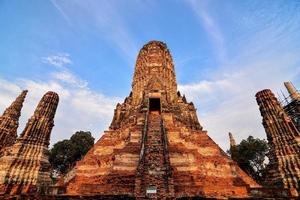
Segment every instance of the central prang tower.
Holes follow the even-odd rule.
[[[116,198],[134,198],[143,199],[147,198],[164,199],[200,197],[225,198],[229,197],[244,198],[251,196],[249,188],[260,188],[258,184],[243,172],[218,146],[207,134],[199,123],[194,105],[178,92],[173,61],[167,46],[163,43],[158,41],[150,41],[140,50],[136,63],[132,86],[132,91],[122,104],[117,104],[112,122],[109,128],[87,154],[65,178],[64,183],[67,187],[67,195],[91,195],[112,196]]]
[[[137,59],[135,69],[132,86],[133,100],[133,104],[137,105],[141,103],[146,99],[149,92],[154,91],[158,92],[166,96],[166,103],[173,103],[176,98],[177,86],[174,67],[171,55],[165,44],[157,41],[152,41],[147,44],[141,49]]]

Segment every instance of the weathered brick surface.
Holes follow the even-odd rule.
[[[47,149],[49,144],[50,135],[52,128],[54,125],[54,117],[58,103],[58,95],[53,92],[48,92],[43,97],[39,103],[33,115],[29,120],[25,128],[13,146],[6,149],[3,156],[0,159],[0,192],[5,194],[36,193],[39,189],[40,193],[46,190],[46,186],[49,186],[51,182],[50,177],[50,165],[48,159]]]
[[[273,93],[268,89],[260,91],[256,95],[257,103],[258,103],[261,114],[263,118],[263,125],[265,129],[270,148],[270,152],[268,156],[270,161],[268,168],[268,173],[266,177],[266,181],[268,185],[272,185],[277,187],[292,188],[300,189],[300,134],[295,126],[292,121],[285,112]]]
[[[11,105],[5,110],[3,114],[0,118],[0,153],[4,152],[4,148],[13,145],[17,137],[17,130],[19,123],[19,118],[21,114],[21,111],[23,104],[25,98],[27,93],[27,89],[21,93]]]

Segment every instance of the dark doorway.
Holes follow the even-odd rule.
[[[150,98],[149,101],[149,111],[159,111],[159,113],[161,109],[160,108],[160,99],[158,98]]]

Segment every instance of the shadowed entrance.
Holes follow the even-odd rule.
[[[161,109],[160,100],[159,98],[150,98],[149,101],[149,110],[150,112],[157,111],[160,113]]]

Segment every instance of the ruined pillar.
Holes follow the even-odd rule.
[[[235,147],[236,147],[236,143],[234,138],[231,132],[229,132],[230,148]]]
[[[48,160],[48,154],[47,154],[51,131],[54,125],[54,118],[59,99],[58,95],[53,92],[47,92],[42,98],[37,107],[32,117],[28,121],[25,128],[16,142],[16,143],[5,151],[3,157],[0,158],[0,193],[10,194],[31,193],[39,192],[42,193],[46,192],[46,186],[51,183],[50,174],[50,164]]]
[[[291,99],[288,99],[287,103],[284,107],[284,109],[285,111],[292,120],[299,132],[300,130],[300,95],[298,91],[296,89],[291,82],[285,82],[284,84],[286,87],[290,95]]]
[[[284,82],[284,84],[288,92],[289,93],[292,100],[300,100],[300,95],[298,91],[296,89],[291,82]]]
[[[296,188],[299,192],[300,174],[300,135],[294,124],[288,116],[284,111],[282,107],[270,89],[266,89],[261,91],[256,94],[256,99],[263,119],[262,123],[265,129],[267,136],[268,142],[270,147],[270,151],[268,156],[270,161],[267,168],[266,184],[272,186],[288,188]]]
[[[230,131],[229,133],[230,147],[229,152],[230,150],[230,155],[233,160],[237,162],[238,160],[238,151],[235,139],[234,138],[232,133]]]
[[[17,130],[19,123],[19,118],[21,114],[21,110],[23,105],[24,100],[28,91],[24,90],[9,107],[5,110],[3,114],[0,118],[0,152],[2,152],[4,148],[13,145],[17,137]]]

